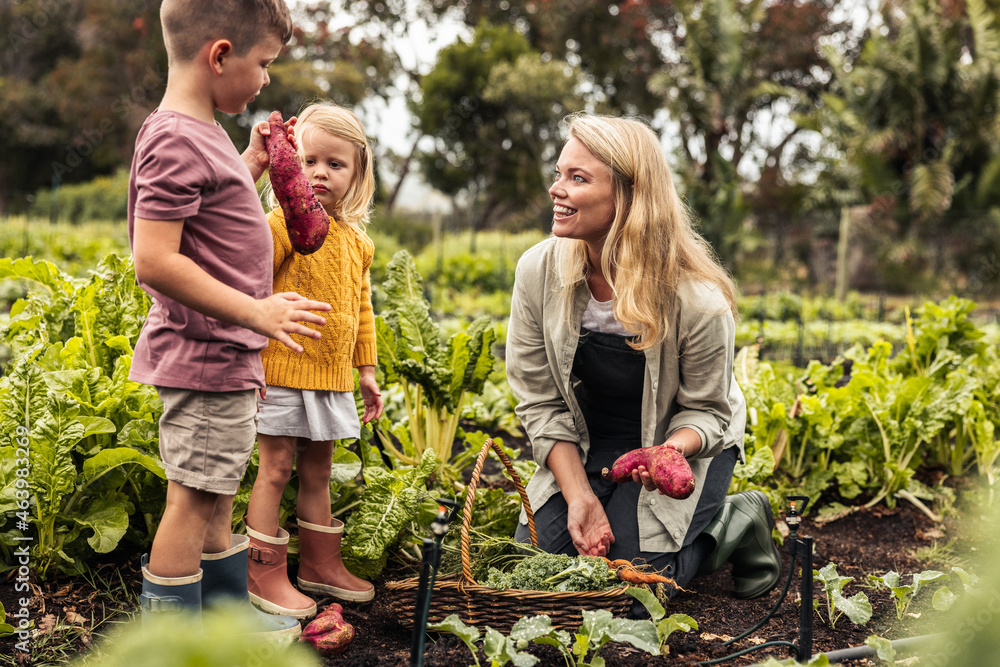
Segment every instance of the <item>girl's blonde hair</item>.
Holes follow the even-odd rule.
[[[337,204],[333,217],[340,223],[354,225],[364,230],[369,222],[375,190],[374,166],[372,152],[362,124],[353,112],[331,102],[311,103],[301,111],[294,127],[300,153],[310,131],[320,130],[349,141],[355,146],[355,167],[350,186],[344,196]],[[267,201],[272,209],[279,206],[276,196],[268,184]]]
[[[569,117],[569,134],[582,142],[591,153],[612,170],[615,215],[604,243],[600,268],[614,291],[613,308],[615,316],[629,332],[639,335],[632,347],[642,350],[663,342],[668,335],[679,285],[686,280],[705,281],[720,289],[734,316],[738,317],[735,286],[709,245],[693,228],[691,215],[675,189],[672,174],[656,134],[644,122],[623,118],[582,114]],[[586,280],[588,265],[585,241],[559,238],[559,271],[565,288]]]

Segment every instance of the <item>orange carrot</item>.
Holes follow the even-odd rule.
[[[654,585],[659,583],[670,584],[675,584],[673,579],[654,573],[648,573],[629,568],[621,568],[616,571],[619,579],[627,583],[634,584],[639,584]]]
[[[642,585],[645,584],[652,585],[660,583],[676,585],[674,580],[654,572],[645,571],[639,568],[644,566],[636,566],[630,561],[623,559],[610,560],[602,557],[611,569],[614,569],[619,579],[627,583]]]

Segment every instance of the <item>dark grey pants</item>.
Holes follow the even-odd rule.
[[[640,558],[676,581],[678,586],[686,587],[715,545],[710,537],[699,537],[718,511],[727,495],[737,457],[737,448],[730,447],[712,459],[701,495],[680,551],[669,553],[640,551],[639,546],[637,507],[641,485],[630,482],[618,484],[602,479],[600,472],[629,449],[603,448],[593,451],[585,467],[591,486],[604,507],[615,538],[607,557],[631,560]],[[550,553],[578,554],[567,529],[568,507],[561,493],[557,493],[534,512],[536,531],[540,547]],[[523,542],[531,542],[527,524],[518,524],[514,539]]]

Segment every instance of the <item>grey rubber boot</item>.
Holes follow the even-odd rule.
[[[148,571],[148,553],[141,556],[142,590],[139,599],[143,624],[158,614],[175,614],[184,612],[200,616],[202,604],[202,572],[184,577],[162,577],[154,575]]]
[[[781,557],[772,537],[774,522],[769,500],[761,491],[753,490],[727,496],[717,514],[702,533],[714,540],[715,546],[699,569],[699,574],[706,574],[716,571],[727,561],[732,563],[732,575],[734,582],[734,596],[745,599],[763,596],[772,590],[780,579],[782,564]]]
[[[232,535],[229,549],[223,552],[202,554],[201,567],[204,573],[202,581],[202,601],[204,609],[208,610],[217,605],[237,605],[245,608],[253,620],[254,634],[267,636],[283,640],[293,640],[301,634],[301,627],[297,619],[287,616],[275,615],[263,613],[251,604],[247,586],[248,557],[247,552],[250,542],[249,537],[242,535]]]

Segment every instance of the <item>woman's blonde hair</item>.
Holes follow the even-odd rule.
[[[686,280],[704,281],[719,287],[734,316],[738,316],[735,286],[709,245],[693,228],[691,215],[675,189],[672,174],[656,134],[642,121],[624,118],[582,114],[569,117],[569,135],[579,140],[600,161],[612,170],[615,214],[604,244],[601,259],[601,269],[613,290],[613,313],[628,331],[639,336],[633,347],[640,350],[661,343],[668,335],[679,285]],[[587,279],[588,263],[585,241],[559,238],[559,269],[563,285],[569,287]]]
[[[355,167],[349,188],[337,205],[333,217],[340,223],[355,225],[364,230],[369,221],[375,189],[374,168],[372,152],[362,124],[353,112],[331,102],[311,103],[302,110],[295,125],[295,134],[301,155],[302,147],[310,132],[319,130],[351,142],[355,147]],[[268,184],[267,201],[272,209],[280,206],[276,197]]]

